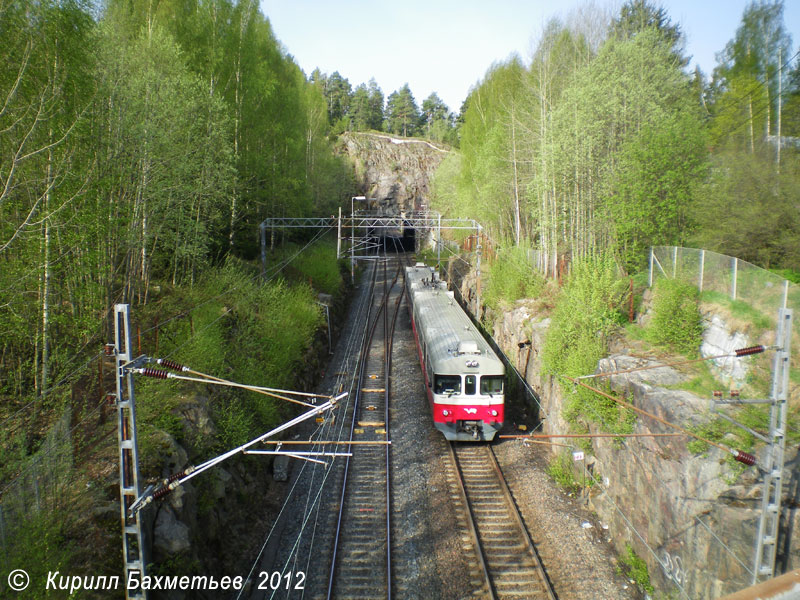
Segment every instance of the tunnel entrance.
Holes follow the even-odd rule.
[[[414,252],[416,249],[416,230],[406,220],[400,236],[398,231],[388,231],[382,238],[382,248],[385,253],[397,253]]]

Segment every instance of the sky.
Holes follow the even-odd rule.
[[[386,96],[408,83],[418,105],[434,91],[453,112],[458,112],[471,87],[480,81],[493,63],[504,60],[516,52],[527,63],[544,26],[552,16],[566,20],[575,7],[592,3],[584,0],[408,0],[389,2],[382,0],[261,0],[261,10],[270,20],[275,35],[308,76],[316,67],[328,74],[337,71],[355,87],[374,78]],[[690,67],[698,65],[708,76],[717,63],[715,56],[734,35],[748,0],[660,0],[672,20],[680,24],[687,38],[686,54],[692,56]],[[784,23],[792,38],[794,52],[800,42],[800,0],[785,0]],[[622,2],[595,0],[595,7],[610,8],[616,15]]]

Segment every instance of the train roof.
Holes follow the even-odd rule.
[[[455,299],[453,292],[447,291],[445,283],[439,280],[433,268],[418,264],[414,267],[406,267],[407,285],[417,324],[418,334],[424,336],[428,354],[431,358],[434,371],[440,373],[459,373],[464,371],[466,361],[477,361],[479,365],[476,373],[504,375],[506,369],[487,342]]]

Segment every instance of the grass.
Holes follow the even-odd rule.
[[[630,543],[626,543],[625,551],[619,558],[618,567],[618,571],[623,574],[642,588],[649,594],[654,593],[654,588],[651,583],[649,573],[646,562],[636,554]]]
[[[740,300],[733,300],[727,295],[723,293],[715,291],[705,291],[700,294],[701,302],[718,305],[723,307],[728,310],[733,318],[744,323],[748,324],[757,331],[769,330],[774,328],[774,320],[749,304]]]
[[[271,253],[268,259],[268,270],[271,265],[276,265],[285,260],[291,259],[285,270],[288,277],[292,279],[306,282],[317,291],[336,296],[343,284],[340,266],[336,258],[336,247],[334,241],[324,240],[316,243],[297,254],[301,246],[294,244],[288,244]]]
[[[647,336],[654,344],[666,347],[690,358],[696,357],[702,343],[703,326],[698,305],[698,293],[695,287],[674,279],[660,279],[656,282],[653,292],[652,318],[647,328]]]
[[[665,386],[669,389],[681,390],[688,391],[699,397],[712,397],[714,390],[720,390],[723,386],[714,376],[707,362],[699,362],[692,365],[687,369],[689,373],[689,378],[686,382]]]
[[[547,472],[556,484],[563,488],[567,493],[579,493],[582,488],[582,484],[575,478],[573,461],[570,453],[563,453],[555,456],[548,465]]]

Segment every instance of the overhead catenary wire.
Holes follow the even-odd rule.
[[[321,494],[333,470],[325,469],[316,488],[314,486],[320,466],[303,463],[291,489],[287,495],[277,517],[270,528],[245,580],[250,581],[275,531],[278,524],[290,505],[295,502],[294,495],[300,481],[306,472],[307,466],[311,468],[311,477],[301,526],[282,571],[285,572],[292,558],[296,558],[296,551],[313,515],[314,519],[309,543],[311,548],[308,557],[309,562],[313,553],[319,516]],[[311,443],[325,445],[313,438],[324,435],[338,426],[337,443],[341,443],[346,423],[345,419],[340,419],[336,422],[326,419],[323,424],[317,427],[310,437]],[[350,382],[348,389],[354,392],[356,385],[356,370],[352,365],[338,374],[333,385],[334,391],[341,389],[345,378],[349,378]],[[359,336],[353,335],[348,338],[342,361],[346,364],[355,357],[354,349],[360,344]],[[368,302],[368,294],[362,294],[360,300],[354,307],[357,316],[362,314]],[[346,402],[341,410],[345,415],[356,394],[352,393],[347,396]],[[236,600],[241,598],[243,592],[241,589]],[[355,322],[363,320],[356,317]]]
[[[135,368],[130,371],[138,374],[159,379],[172,379],[231,387],[242,389],[259,393],[304,406],[313,408],[313,404],[288,397],[286,394],[292,394],[315,397],[319,395],[265,387],[239,383],[217,378],[195,377],[189,377],[173,373],[163,370],[153,369],[144,367],[142,368]]]
[[[343,398],[347,394],[342,394],[319,406],[314,407],[291,420],[276,427],[260,436],[207,461],[195,467],[191,466],[167,479],[167,483],[155,490],[149,495],[140,497],[129,510],[133,512],[140,510],[155,499],[159,498],[203,472],[215,466],[237,454],[242,453],[249,448],[315,415],[335,407],[339,399]]]

